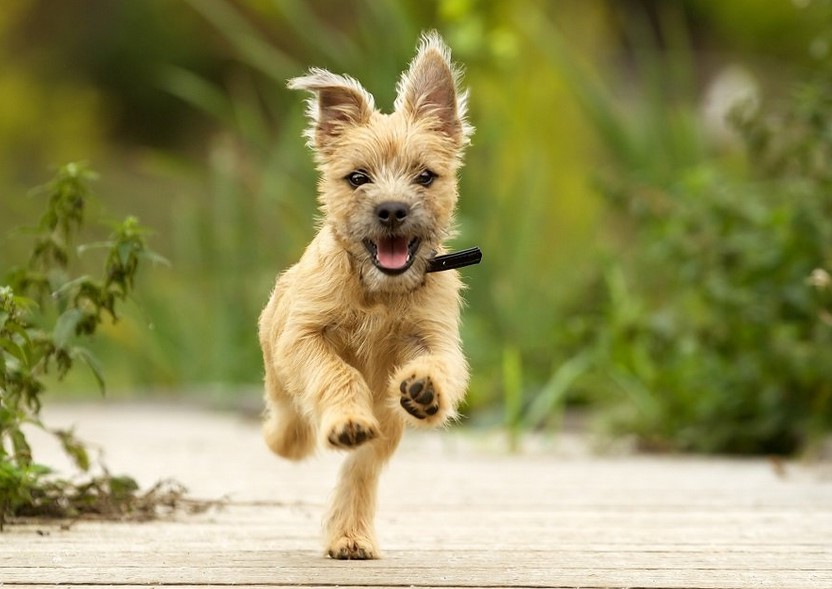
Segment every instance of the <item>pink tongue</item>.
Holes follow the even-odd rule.
[[[408,243],[407,239],[403,237],[397,238],[381,238],[377,244],[377,258],[380,265],[389,269],[399,269],[403,267],[407,264],[409,254],[408,249]]]

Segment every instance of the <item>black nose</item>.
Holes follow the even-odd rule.
[[[404,222],[409,212],[409,207],[404,203],[391,201],[379,204],[375,209],[375,213],[379,221],[384,227],[392,229],[396,228]]]

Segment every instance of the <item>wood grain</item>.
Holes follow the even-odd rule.
[[[770,589],[829,589],[832,585],[832,467],[828,464],[786,463],[773,468],[769,461],[683,457],[616,456],[598,457],[571,441],[552,439],[521,455],[506,455],[492,437],[458,431],[427,435],[411,433],[383,477],[377,525],[385,558],[369,562],[337,562],[324,558],[319,543],[320,520],[341,456],[325,453],[308,463],[288,464],[270,456],[259,439],[257,424],[232,415],[182,407],[117,405],[62,407],[46,416],[51,425],[75,425],[79,434],[107,449],[107,462],[113,471],[136,473],[145,485],[169,476],[184,482],[196,496],[227,499],[223,506],[202,514],[144,523],[102,522],[30,522],[12,526],[0,536],[0,587],[72,586],[77,587],[479,587]],[[44,461],[59,461],[59,453],[44,438],[35,449]]]

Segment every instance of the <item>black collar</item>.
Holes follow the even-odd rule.
[[[463,250],[430,258],[427,273],[449,270],[463,267],[480,263],[482,256],[481,248],[474,247]]]

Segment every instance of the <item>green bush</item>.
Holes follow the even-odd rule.
[[[104,382],[96,360],[81,342],[94,334],[105,319],[117,320],[116,306],[130,296],[141,259],[159,259],[146,249],[144,228],[132,216],[114,226],[109,241],[83,246],[79,251],[101,248],[104,253],[102,278],[85,275],[72,277],[69,263],[76,260],[72,245],[83,223],[90,197],[89,183],[95,175],[81,164],[70,164],[60,169],[55,179],[38,192],[48,200],[46,210],[34,232],[34,242],[29,263],[12,271],[0,287],[0,530],[8,518],[28,515],[73,516],[83,513],[122,515],[136,510],[153,511],[159,488],[142,497],[136,493],[138,486],[130,477],[101,475],[74,482],[55,478],[48,467],[35,461],[25,433],[26,428],[38,428],[55,436],[68,456],[81,472],[89,472],[92,462],[86,447],[71,431],[48,428],[40,419],[43,395],[49,374],[62,380],[78,361],[90,366],[103,391]]]
[[[585,306],[573,326],[577,341],[593,351],[593,367],[583,382],[598,395],[616,432],[635,433],[645,446],[654,448],[737,453],[791,453],[806,447],[813,434],[832,429],[832,325],[829,320],[828,268],[832,267],[832,86],[832,76],[828,70],[798,90],[785,104],[774,110],[735,109],[732,120],[744,139],[747,172],[738,174],[715,157],[670,168],[671,173],[653,177],[636,166],[620,166],[604,190],[623,240],[596,291],[604,294]]]

